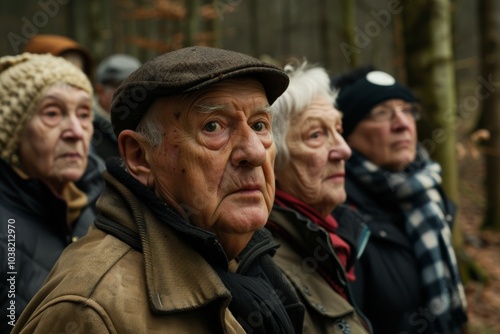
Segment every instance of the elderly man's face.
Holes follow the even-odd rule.
[[[160,99],[154,103],[152,112],[161,112],[161,122],[164,128],[164,136],[161,145],[153,151],[151,167],[155,190],[166,202],[179,204],[194,225],[215,233],[230,259],[237,255],[247,243],[255,231],[263,227],[267,220],[274,198],[274,176],[273,171],[275,152],[271,129],[272,114],[264,91],[259,81],[252,79],[232,79],[220,82],[187,97],[174,99]]]
[[[27,123],[21,134],[21,139],[19,147],[20,167],[28,176],[44,181],[53,191],[58,192],[69,182],[77,181],[84,174],[87,164],[89,144],[93,129],[91,117],[92,109],[92,101],[90,95],[83,90],[61,83],[50,87],[38,101],[34,115]]]
[[[290,155],[290,160],[288,164],[276,172],[278,188],[308,204],[325,217],[338,205],[345,201],[346,196],[344,186],[345,175],[344,170],[345,160],[350,157],[351,151],[341,135],[342,126],[341,115],[337,110],[333,108],[332,103],[323,96],[316,96],[308,107],[297,116],[290,120],[290,127],[287,135],[286,142]]]

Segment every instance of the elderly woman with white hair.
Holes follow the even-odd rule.
[[[82,71],[64,59],[50,55],[24,54],[16,56],[7,56],[0,58],[0,264],[0,278],[2,282],[0,290],[0,305],[4,311],[0,324],[0,333],[9,333],[27,304],[40,288],[63,250],[70,244],[86,234],[96,215],[96,200],[105,186],[101,175],[105,165],[88,152],[93,129],[92,122],[92,88],[90,82]]]
[[[330,79],[322,67],[311,67],[305,62],[296,66],[288,65],[284,68],[290,78],[290,86],[273,105],[276,110],[273,121],[273,133],[277,151],[275,164],[276,194],[273,209],[266,227],[271,231],[276,242],[281,245],[274,260],[294,287],[306,309],[303,331],[309,333],[366,333],[370,331],[370,323],[357,312],[349,286],[354,279],[354,263],[366,244],[368,233],[366,227],[351,212],[340,207],[346,197],[344,186],[344,161],[350,157],[351,151],[342,136],[342,114],[334,108],[334,95],[330,89]],[[330,214],[335,208],[345,213],[337,220]]]

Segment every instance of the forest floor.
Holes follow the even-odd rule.
[[[500,334],[500,233],[489,230],[484,230],[480,228],[483,221],[483,213],[485,206],[484,175],[484,157],[479,154],[475,155],[468,152],[459,161],[459,215],[462,228],[464,232],[465,250],[465,255],[474,261],[485,272],[487,277],[486,281],[470,280],[464,285],[467,297],[469,322],[468,327],[468,334]]]

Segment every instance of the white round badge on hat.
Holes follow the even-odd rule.
[[[367,81],[373,84],[383,86],[390,86],[396,83],[395,78],[393,77],[387,73],[380,71],[371,71],[373,72],[369,72],[366,76]]]

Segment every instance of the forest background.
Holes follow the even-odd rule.
[[[5,0],[0,2],[0,55],[20,54],[26,42],[36,34],[61,34],[74,39],[88,48],[97,62],[114,53],[126,53],[136,56],[143,62],[159,54],[188,45],[203,45],[219,47],[246,53],[281,66],[292,59],[307,59],[309,63],[324,66],[333,77],[361,65],[372,65],[391,74],[411,87],[422,101],[424,117],[419,125],[419,140],[443,166],[443,178],[446,191],[459,205],[458,221],[454,229],[454,242],[459,256],[469,304],[470,333],[500,333],[500,223],[500,90],[498,32],[500,28],[500,0],[198,0]]]

